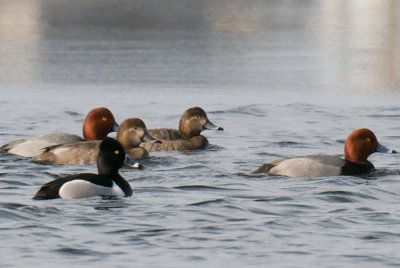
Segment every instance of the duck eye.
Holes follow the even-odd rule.
[[[115,150],[114,153],[115,155],[119,155],[120,153],[120,151],[119,150]]]
[[[102,117],[101,121],[102,120],[104,122],[108,121],[107,120],[107,118],[106,117]]]
[[[198,120],[200,119],[200,116],[198,115],[194,117],[197,121]]]
[[[367,143],[368,142],[371,142],[371,138],[366,138]]]

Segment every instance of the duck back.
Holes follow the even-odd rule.
[[[197,136],[196,136],[189,139],[167,140],[162,140],[162,143],[154,143],[144,142],[140,144],[140,148],[141,147],[150,152],[159,151],[185,151],[192,150],[201,149],[205,148],[208,144],[208,142],[207,138],[201,135]]]
[[[192,146],[189,141],[184,139],[179,139],[181,140],[162,140],[162,144],[156,143],[144,142],[140,144],[140,147],[144,148],[145,150],[149,152],[162,151],[178,151],[189,150]]]
[[[101,141],[83,141],[75,143],[61,145],[57,145],[44,148],[42,153],[37,156],[32,160],[36,161],[49,163],[60,164],[91,164],[95,163],[99,152],[99,146]]]
[[[77,142],[83,140],[82,138],[76,135],[71,134],[62,132],[54,132],[56,133],[51,133],[31,138],[14,141],[4,145],[0,147],[0,151],[8,152],[8,153],[24,157],[34,157],[41,153],[41,150],[45,147],[54,145],[59,144],[65,144]]]
[[[167,128],[161,128],[157,129],[149,129],[148,131],[150,135],[157,139],[164,140],[176,140],[183,139],[183,137],[179,132],[177,129]]]

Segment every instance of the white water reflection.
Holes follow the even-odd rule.
[[[377,1],[373,0],[329,1],[191,1],[132,1],[122,0],[115,3],[103,0],[93,1],[4,0],[0,4],[1,63],[0,68],[0,84],[23,85],[30,84],[45,85],[60,84],[96,84],[153,86],[214,88],[223,87],[298,90],[367,89],[371,90],[400,89],[399,77],[399,4],[394,0]]]
[[[399,5],[394,1],[367,1],[356,0],[352,1],[323,1],[320,7],[318,19],[312,21],[311,27],[319,27],[315,36],[323,49],[321,54],[323,61],[324,70],[322,78],[328,85],[335,85],[349,89],[371,89],[375,90],[390,89],[400,89],[399,73],[400,33],[397,18],[399,11]]]
[[[38,51],[42,37],[43,25],[40,17],[41,13],[41,1],[19,1],[5,0],[0,3],[0,83],[12,83],[23,84],[35,82],[37,75],[37,71]]]

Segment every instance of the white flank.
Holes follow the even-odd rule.
[[[41,153],[42,148],[49,146],[54,145],[54,143],[50,143],[45,141],[41,141],[29,140],[15,146],[15,147],[9,150],[9,153],[17,155],[24,157],[34,157]]]
[[[270,175],[279,175],[293,177],[312,177],[335,176],[340,175],[341,168],[344,164],[344,160],[339,158],[321,156],[323,159],[319,159],[315,156],[313,157],[296,158],[288,159],[284,160],[270,170]],[[329,160],[331,161],[322,161],[320,160]]]
[[[94,184],[88,181],[84,180],[78,180],[74,180],[66,183],[60,188],[59,193],[60,197],[64,199],[71,199],[87,197],[94,196],[124,196],[123,192],[114,182],[112,187],[106,187]]]
[[[62,146],[54,148],[51,152],[56,155],[61,154],[64,152],[69,151],[70,151],[70,148]]]

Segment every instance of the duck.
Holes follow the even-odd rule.
[[[183,113],[179,122],[179,129],[164,128],[154,129],[150,129],[149,132],[151,136],[162,141],[162,143],[151,143],[145,142],[140,144],[140,146],[150,152],[157,151],[167,151],[176,150],[181,151],[201,149],[205,148],[209,143],[207,138],[200,133],[205,129],[223,131],[223,128],[215,125],[209,120],[205,111],[199,107],[191,107]]]
[[[364,128],[352,130],[346,140],[344,146],[344,159],[338,156],[324,155],[311,155],[279,159],[263,165],[253,172],[253,174],[262,173],[267,173],[271,175],[294,177],[305,177],[312,178],[319,177],[344,175],[353,176],[365,174],[375,169],[373,164],[367,160],[370,155],[376,152],[383,153],[396,153],[396,151],[387,148],[379,143],[374,133],[370,129]]]
[[[51,146],[44,148],[42,153],[33,158],[34,161],[57,164],[91,164],[95,163],[99,152],[100,140],[91,140],[89,141],[81,141],[73,143]],[[116,138],[122,145],[129,158],[133,160],[139,160],[147,158],[149,155],[148,151],[143,148],[139,147],[139,144],[143,142],[150,142],[159,143],[162,142],[152,137],[148,132],[145,124],[140,118],[128,118],[123,121],[119,127]]]
[[[152,144],[161,144],[162,142],[161,140],[157,139],[150,135],[145,124],[142,119],[136,118],[130,118],[123,121],[121,125],[120,129],[117,133],[116,139],[122,144],[126,152],[132,160],[141,160],[149,157],[149,152],[144,148],[140,147],[140,143],[146,142]]]
[[[66,199],[74,199],[95,196],[123,196],[127,197],[132,196],[132,189],[130,185],[118,172],[120,168],[124,165],[125,157],[125,152],[121,144],[116,140],[107,136],[100,144],[99,149],[100,150],[97,159],[97,164],[98,174],[88,173],[82,173],[59,178],[42,185],[33,198],[33,199],[38,200],[55,199],[59,198]]]
[[[83,138],[77,135],[63,132],[55,132],[20,140],[13,141],[0,147],[0,151],[19,156],[29,158],[35,157],[41,153],[43,148],[50,146],[62,144],[66,144],[78,142],[85,140],[103,140],[108,134],[108,133],[117,131],[119,126],[116,122],[112,113],[110,110],[104,107],[100,107],[90,110],[83,123],[82,131],[83,133]]]

